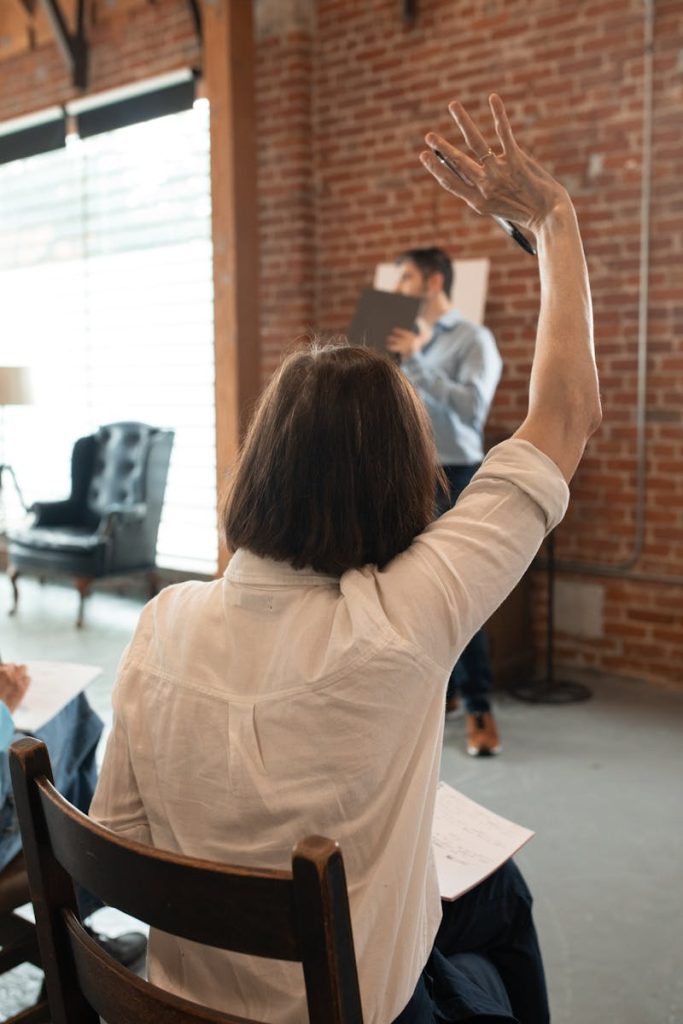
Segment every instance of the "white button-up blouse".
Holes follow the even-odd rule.
[[[124,656],[114,692],[114,722],[91,815],[118,833],[166,850],[230,863],[288,868],[292,846],[312,832],[338,839],[345,859],[365,1024],[389,1024],[409,1000],[432,946],[441,914],[430,837],[441,750],[445,685],[458,654],[522,576],[545,535],[563,517],[569,489],[555,464],[528,442],[511,439],[494,448],[455,507],[435,522],[383,570],[370,565],[334,578],[237,551],[221,580],[170,586],[144,608],[135,636]],[[155,984],[209,1006],[284,1024],[303,1024],[307,1019],[301,967],[208,949],[154,930],[150,936],[148,972]]]

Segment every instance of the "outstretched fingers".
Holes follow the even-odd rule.
[[[420,153],[420,159],[422,163],[444,189],[462,199],[473,207],[477,200],[481,198],[480,192],[467,177],[466,168],[453,158],[453,147],[448,147],[448,154],[438,146],[436,151],[431,148]],[[436,152],[442,153],[448,161],[448,166],[436,156]]]
[[[489,104],[493,117],[496,134],[501,144],[504,154],[508,157],[518,149],[517,144],[509,122],[508,115],[502,100],[498,95],[494,93],[489,98]]]
[[[489,152],[489,145],[481,132],[467,112],[462,104],[458,101],[454,101],[449,104],[449,111],[457,124],[469,148],[475,155],[479,161]]]
[[[443,137],[431,132],[426,135],[425,140],[430,148],[441,162],[450,168],[453,173],[470,186],[476,186],[482,178],[483,173],[481,165],[473,160],[462,151],[448,142]]]

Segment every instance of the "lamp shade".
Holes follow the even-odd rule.
[[[28,368],[13,366],[11,367],[0,367],[0,405],[24,405],[32,403],[30,376]]]

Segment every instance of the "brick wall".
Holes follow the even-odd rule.
[[[635,546],[637,361],[641,175],[643,155],[644,22],[642,0],[421,0],[415,26],[402,25],[398,0],[256,0],[262,325],[265,378],[290,340],[311,327],[341,331],[348,322],[359,288],[371,280],[374,264],[409,246],[436,243],[461,256],[490,256],[491,272],[487,320],[498,340],[506,368],[490,420],[491,437],[511,433],[524,414],[538,298],[534,263],[488,221],[479,219],[439,190],[420,168],[416,158],[426,128],[449,130],[446,102],[455,95],[483,117],[485,94],[494,88],[506,98],[520,139],[569,186],[578,207],[593,286],[605,421],[574,481],[571,511],[557,533],[558,556],[564,562],[615,566],[629,561]],[[557,636],[558,662],[680,685],[678,667],[683,661],[683,346],[683,286],[680,273],[683,243],[683,137],[679,129],[683,90],[683,23],[680,0],[657,0],[654,57],[653,177],[648,344],[646,517],[642,551],[625,580],[593,572],[560,572],[564,598]],[[92,32],[92,88],[97,91],[199,61],[193,26],[186,0],[163,0],[116,12],[116,4],[102,4]],[[55,46],[41,46],[37,51],[0,62],[0,120],[67,99],[74,94]],[[586,583],[599,598],[590,630],[580,613]],[[537,627],[542,634],[544,580],[536,573]]]
[[[313,157],[311,145],[313,38],[310,24],[271,22],[261,9],[261,20],[257,21],[258,54],[256,75],[259,141],[259,207],[261,279],[261,317],[263,373],[265,379],[279,363],[283,350],[294,340],[308,333],[315,324],[316,239],[315,234],[316,200],[313,184]]]
[[[494,88],[506,98],[521,141],[568,185],[575,199],[583,229],[594,294],[597,340],[606,419],[573,483],[571,512],[556,534],[559,560],[613,567],[630,561],[635,547],[637,352],[643,144],[644,12],[640,0],[566,4],[558,0],[482,0],[420,3],[417,25],[405,27],[393,0],[358,3],[319,0],[314,44],[313,137],[316,154],[316,310],[318,323],[333,329],[344,328],[359,288],[370,280],[374,264],[409,246],[436,243],[461,256],[490,256],[492,263],[487,319],[498,340],[506,368],[489,424],[492,437],[511,432],[524,414],[539,290],[532,262],[491,223],[477,218],[436,188],[416,162],[425,128],[449,129],[446,101],[456,95],[476,114],[485,118],[485,94]],[[682,137],[678,127],[683,93],[683,23],[680,0],[656,3],[654,61],[653,182],[648,339],[646,526],[642,551],[629,574],[679,578],[676,585],[587,573],[559,574],[570,597],[558,619],[557,662],[677,684],[683,651],[683,402],[683,283],[680,276],[683,233]],[[601,623],[589,631],[581,623],[582,583],[593,582],[601,589]],[[543,634],[544,580],[537,576],[536,632]]]

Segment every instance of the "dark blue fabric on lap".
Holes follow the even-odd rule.
[[[460,953],[447,958],[436,949],[432,952],[411,1000],[393,1024],[453,1024],[464,1021],[475,1021],[479,1024],[517,1024],[517,1020],[512,1014],[508,997],[499,975],[495,968],[485,956],[474,953]]]
[[[550,1016],[542,959],[532,916],[532,897],[515,863],[509,860],[480,884],[454,901],[442,903],[443,916],[432,951],[410,1000],[393,1024],[457,1024],[463,1020],[485,1024],[549,1024]]]

